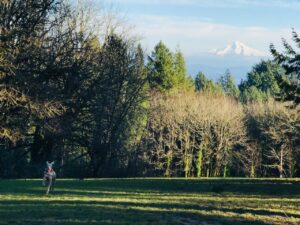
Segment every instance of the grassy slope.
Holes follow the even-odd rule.
[[[50,196],[44,196],[45,188],[41,187],[41,180],[0,180],[0,224],[41,225],[74,224],[153,224],[157,225],[162,224],[210,224],[215,225],[226,224],[230,225],[241,224],[253,224],[257,225],[270,224],[300,224],[300,180],[264,180],[234,179],[205,179],[201,180],[193,179],[101,179],[97,180],[58,180],[56,184],[56,192]]]

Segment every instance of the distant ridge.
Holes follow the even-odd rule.
[[[222,56],[234,55],[251,57],[265,57],[269,55],[266,53],[256,49],[249,47],[243,43],[239,41],[236,41],[229,45],[223,49],[214,49],[210,51],[209,52],[215,55]]]

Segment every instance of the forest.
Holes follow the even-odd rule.
[[[278,50],[280,46],[269,45],[273,60],[263,60],[252,67],[245,79],[238,85],[234,84],[234,75],[228,70],[216,81],[208,79],[208,75],[200,71],[195,77],[188,75],[184,56],[180,49],[171,50],[161,40],[148,56],[137,39],[111,16],[97,17],[96,21],[87,7],[74,7],[62,0],[0,0],[0,178],[34,178],[41,177],[46,161],[55,161],[55,169],[59,177],[81,178],[90,177],[272,177],[300,177],[300,37],[295,30],[291,30],[291,40],[283,40],[283,52]]]

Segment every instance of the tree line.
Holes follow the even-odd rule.
[[[291,177],[300,176],[300,150],[299,75],[299,54],[284,40],[285,53],[278,52],[274,45],[269,46],[274,59],[260,62],[247,74],[247,78],[236,87],[229,69],[217,82],[208,79],[204,73],[200,72],[193,78],[187,74],[184,56],[178,48],[174,53],[162,41],[157,44],[150,55],[146,56],[141,46],[130,35],[118,32],[118,25],[104,18],[93,19],[84,7],[75,7],[59,0],[5,0],[0,3],[0,177],[8,178],[25,177],[40,177],[46,160],[55,160],[58,175],[66,177],[157,176],[210,177],[231,176],[266,177],[270,176]],[[300,42],[299,35],[293,30],[293,40],[299,48]],[[100,29],[96,29],[95,24],[106,24]]]

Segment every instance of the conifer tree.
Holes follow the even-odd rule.
[[[209,81],[206,77],[204,73],[202,72],[200,72],[196,75],[195,80],[195,87],[196,91],[200,91],[206,89],[208,85]]]
[[[281,77],[285,76],[285,72],[283,68],[275,62],[269,61],[262,61],[254,66],[252,70],[248,74],[246,80],[241,82],[239,86],[240,94],[240,98],[242,102],[262,101],[266,101],[270,97],[276,98],[280,93],[280,88],[276,79],[277,75]]]
[[[273,44],[270,45],[270,49],[275,61],[279,63],[286,71],[287,76],[283,76],[279,74],[275,77],[280,87],[282,92],[281,99],[287,101],[292,101],[296,105],[300,104],[300,54],[283,38],[283,45],[285,49],[285,53],[279,53]],[[300,49],[300,37],[294,29],[292,32],[292,38],[296,46]]]
[[[194,86],[193,81],[194,80],[187,75],[186,63],[183,54],[180,50],[178,50],[175,52],[174,59],[174,86],[178,88],[179,89],[190,89]]]
[[[171,89],[174,85],[175,81],[174,79],[174,75],[173,56],[171,52],[167,47],[161,40],[155,47],[154,50],[151,55],[148,59],[149,61],[147,67],[148,65],[149,75],[149,83],[151,88],[156,88],[162,90],[167,90]]]
[[[185,60],[182,53],[179,49],[174,53],[172,52],[160,41],[155,47],[151,55],[148,59],[148,65],[147,65],[149,73],[149,84],[152,89],[157,89],[164,92],[174,89],[192,89],[194,84],[192,78],[188,77],[187,72]]]
[[[218,82],[222,87],[225,93],[226,94],[230,96],[237,97],[238,97],[239,92],[237,88],[234,83],[233,77],[229,69],[225,73],[225,75],[220,78]]]

